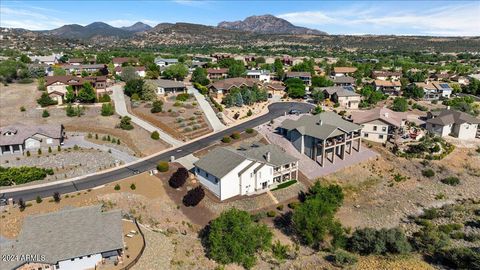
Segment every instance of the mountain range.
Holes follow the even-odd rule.
[[[115,27],[103,22],[95,22],[85,26],[74,24],[66,25],[52,30],[40,31],[44,34],[61,38],[70,39],[80,39],[103,38],[107,37],[128,38],[140,33],[149,32],[159,32],[176,25],[189,25],[186,23],[179,23],[175,24],[169,23],[161,23],[153,27],[144,23],[139,22],[127,27]],[[261,34],[289,34],[296,35],[300,34],[315,35],[326,35],[325,32],[307,28],[296,26],[285,20],[271,15],[263,15],[261,16],[251,16],[242,21],[226,22],[219,23],[217,27],[209,26],[204,26],[211,31],[217,31],[221,33],[223,29]]]

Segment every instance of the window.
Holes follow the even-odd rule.
[[[383,139],[384,135],[381,135],[380,133],[379,138],[379,139]]]
[[[382,127],[382,131],[385,132],[387,131],[387,127],[383,126],[385,127]]]
[[[368,137],[368,133],[364,133],[364,137]]]
[[[206,178],[210,177],[209,176],[208,172],[207,174],[206,172]]]
[[[214,181],[215,179],[215,184],[218,184],[219,180],[219,179],[215,177]]]
[[[373,130],[376,131],[377,131],[377,126],[373,126]]]
[[[74,258],[72,258],[71,261],[74,261]]]

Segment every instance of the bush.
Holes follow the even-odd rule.
[[[246,212],[234,208],[224,212],[217,218],[211,221],[206,234],[205,241],[207,253],[208,257],[216,261],[221,264],[225,264],[236,263],[248,269],[254,266],[256,261],[255,254],[261,250],[265,250],[271,246],[272,233],[266,225],[253,222],[251,216]]]
[[[114,187],[114,191],[115,190],[117,191],[121,189],[120,185],[118,184],[117,183]]]
[[[439,231],[443,232],[444,233],[449,234],[453,231],[458,230],[464,227],[462,226],[464,225],[457,223],[452,223],[450,224],[443,224],[438,226]]]
[[[248,134],[252,134],[254,131],[255,130],[251,128],[247,128],[245,132]]]
[[[178,188],[184,185],[189,175],[188,170],[185,168],[178,168],[176,172],[173,174],[172,175],[169,180],[169,185],[173,188]]]
[[[54,192],[53,197],[54,202],[58,203],[59,201],[60,203],[61,197],[59,192],[58,192]]]
[[[136,188],[136,186],[133,182],[130,186],[131,191],[132,190],[135,190]]]
[[[157,113],[162,112],[163,108],[163,102],[159,100],[157,100],[152,103],[151,113]]]
[[[280,211],[282,211],[284,209],[284,205],[282,204],[279,205],[275,208]]]
[[[37,103],[42,107],[46,107],[52,105],[56,105],[57,103],[58,102],[54,100],[47,94],[49,93],[43,92],[40,98],[38,100],[37,98]]]
[[[435,251],[440,250],[447,246],[449,243],[449,236],[433,227],[423,227],[423,229],[413,234],[412,239],[412,243],[414,247],[418,250],[432,255]]]
[[[253,113],[250,108],[247,113],[248,118],[249,117],[253,115]]]
[[[176,100],[179,101],[185,102],[186,101],[190,98],[190,94],[186,93],[181,93],[176,96]]]
[[[132,130],[134,128],[132,124],[131,123],[131,118],[128,116],[123,116],[121,119],[121,121],[119,125],[121,129],[126,130]]]
[[[38,155],[41,155],[42,153],[41,149],[39,148],[37,152]]]
[[[26,203],[25,202],[21,197],[18,202],[19,207],[20,211],[24,211],[26,207]]]
[[[442,263],[455,269],[480,269],[480,253],[472,248],[462,247],[458,247],[460,248],[455,248],[444,250],[437,252],[435,257],[439,258]]]
[[[372,228],[366,228],[362,229],[359,229],[354,232],[348,243],[348,250],[364,255],[375,254],[384,254],[388,253],[395,254],[402,254],[410,252],[411,247],[405,235],[401,230],[396,228],[392,229],[386,229],[376,230]]]
[[[287,245],[282,245],[278,239],[272,246],[272,256],[278,260],[282,261],[288,258],[289,246]]]
[[[34,167],[24,167],[26,166],[18,167],[12,167],[6,168],[0,166],[0,186],[9,186],[13,184],[17,184],[17,185],[44,179],[49,174],[53,173],[53,170],[49,169],[40,168]]]
[[[288,207],[293,210],[294,209],[301,203],[297,202],[290,202],[292,203],[288,203]]]
[[[337,250],[336,250],[332,256],[332,260],[335,265],[339,266],[343,266],[352,265],[356,264],[358,260],[356,256],[355,255],[343,250],[339,249]]]
[[[109,95],[105,93],[101,96],[100,97],[98,101],[102,103],[109,102],[111,101],[111,99]]]
[[[230,143],[231,142],[231,138],[227,136],[223,137],[221,141],[224,143]]]
[[[114,114],[114,108],[112,104],[110,103],[103,103],[101,109],[101,115],[104,116],[110,116]]]
[[[231,138],[237,140],[235,139],[240,139],[241,136],[240,133],[236,132],[232,133],[230,136]]]
[[[203,188],[200,186],[197,187],[188,191],[186,195],[183,198],[183,204],[188,207],[193,206],[191,207],[198,205],[205,196],[205,192]]]
[[[158,131],[155,131],[151,133],[151,138],[154,140],[158,140],[160,139],[160,135],[159,135]]]
[[[27,151],[26,153],[27,157],[30,157],[31,155],[30,151]]]
[[[427,170],[423,170],[422,173],[423,176],[426,177],[430,178],[434,176],[435,174],[435,172],[431,169],[425,169]]]
[[[157,170],[160,172],[167,172],[169,169],[169,163],[165,161],[160,161],[162,162],[159,162],[157,166]]]
[[[442,183],[452,186],[456,186],[460,184],[460,182],[459,178],[451,176],[452,177],[448,177],[441,180]]]
[[[270,217],[275,217],[276,216],[276,212],[273,210],[271,210],[267,212],[267,216]]]
[[[41,203],[42,202],[42,198],[39,196],[37,196],[36,199],[36,203]]]
[[[45,109],[44,111],[43,109],[42,116],[44,118],[46,118],[50,116],[49,112],[47,112],[49,111]]]
[[[50,146],[48,148],[48,153],[52,153],[52,150]]]

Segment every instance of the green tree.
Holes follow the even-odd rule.
[[[23,63],[29,63],[33,62],[31,60],[27,55],[23,54],[20,56],[20,61]]]
[[[408,110],[408,103],[406,99],[402,97],[396,97],[393,102],[392,106],[392,110],[395,111],[400,112],[404,112]]]
[[[47,112],[49,111],[45,109],[44,111],[43,109],[42,116],[44,118],[46,118],[50,116],[49,112]]]
[[[96,95],[95,91],[93,87],[89,82],[85,82],[83,85],[83,86],[78,93],[78,99],[83,103],[94,103],[96,99]]]
[[[62,76],[66,75],[66,70],[62,68],[58,67],[55,67],[53,70],[53,74],[56,76]]]
[[[333,81],[324,76],[313,76],[312,79],[312,87],[327,87],[332,86],[334,85]]]
[[[153,131],[151,134],[151,138],[154,140],[158,140],[160,139],[160,135],[159,135],[158,131]]]
[[[198,67],[198,68],[195,69],[192,74],[192,78],[191,81],[195,83],[199,83],[201,85],[205,86],[209,84],[210,82],[208,78],[207,77],[207,73],[206,69]]]
[[[273,67],[276,74],[279,79],[282,80],[284,76],[284,69],[282,61],[280,59],[276,58],[274,61]]]
[[[319,89],[314,89],[312,92],[312,97],[314,102],[317,104],[323,101],[324,99],[324,95],[323,91],[322,91]]]
[[[103,103],[102,106],[101,111],[101,115],[104,116],[110,116],[114,114],[114,108],[112,104],[110,103]]]
[[[179,63],[177,64],[169,65],[162,75],[166,78],[169,79],[175,79],[181,81],[186,77],[188,73],[188,68],[183,64]]]
[[[74,92],[73,87],[69,85],[69,86],[66,87],[67,92],[66,92],[65,96],[65,100],[67,103],[71,103],[75,100],[75,96]]]
[[[147,81],[143,84],[142,89],[141,96],[142,100],[151,101],[153,101],[157,99],[157,95],[156,93],[157,87],[155,83],[151,81]]]
[[[37,89],[40,91],[46,91],[45,81],[44,77],[40,77],[42,78],[39,78],[37,83],[38,85],[37,84]]]
[[[424,89],[421,87],[416,86],[418,85],[413,84],[413,85],[404,89],[404,93],[403,95],[408,98],[419,99],[423,98],[424,96]]]
[[[293,98],[300,98],[304,96],[305,96],[305,86],[302,80],[297,78],[290,78],[285,81],[288,95]]]
[[[52,105],[56,105],[57,103],[58,102],[54,100],[47,94],[49,93],[43,92],[40,98],[38,100],[37,98],[37,103],[42,107],[46,107]]]
[[[232,78],[237,77],[242,77],[246,70],[244,64],[243,66],[243,62],[239,61],[237,63],[229,67],[228,73],[228,77]]]
[[[127,67],[122,67],[121,77],[122,81],[123,81],[127,83],[130,81],[139,79],[139,77],[136,71],[135,67],[129,66],[125,66]]]
[[[99,64],[108,64],[110,63],[112,59],[111,55],[107,52],[98,52],[96,56],[96,62]]]
[[[140,79],[135,79],[133,80],[127,81],[124,88],[124,91],[126,95],[132,97],[133,94],[141,95],[143,88],[144,80]]]
[[[234,208],[224,212],[217,218],[211,222],[208,231],[206,238],[207,251],[209,257],[222,264],[238,263],[246,268],[250,268],[255,265],[256,261],[255,255],[258,251],[267,249],[271,246],[272,234],[266,225],[262,224],[254,223],[249,213]]]

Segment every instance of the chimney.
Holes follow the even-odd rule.
[[[322,126],[323,122],[322,124],[322,120],[319,120],[317,123],[317,125]]]
[[[384,115],[387,119],[389,117],[389,113],[387,111],[385,114],[384,112]]]
[[[447,110],[450,110],[450,106],[447,106]]]
[[[269,162],[270,162],[271,157],[271,153],[269,150],[266,154],[266,161]]]

